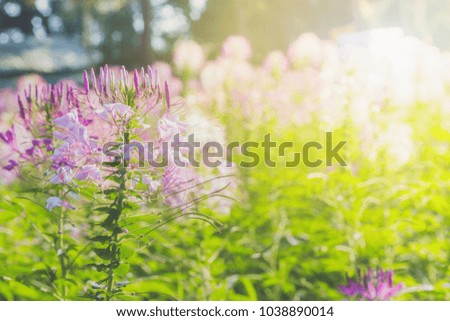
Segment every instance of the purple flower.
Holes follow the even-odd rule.
[[[157,180],[154,180],[150,177],[147,176],[142,178],[142,182],[147,185],[148,185],[150,193],[151,192],[155,192],[161,184],[161,182]]]
[[[47,199],[47,203],[46,208],[50,211],[51,211],[56,207],[62,207],[60,206],[70,209],[74,209],[75,207],[67,202],[68,201],[61,200],[60,198],[56,197],[50,197]]]
[[[50,197],[47,199],[47,203],[46,208],[50,211],[52,211],[53,208],[62,206],[62,200],[60,198],[56,197]]]
[[[5,143],[10,144],[13,142],[15,137],[14,132],[14,126],[9,130],[8,130],[4,133],[0,133],[0,139],[2,139]]]
[[[87,131],[86,127],[80,124],[78,115],[76,111],[71,111],[65,115],[58,118],[54,119],[54,124],[59,128],[52,134],[58,139],[66,141],[70,143],[77,142],[87,145],[88,143]]]
[[[160,141],[169,141],[173,139],[175,135],[183,133],[187,128],[187,124],[179,120],[178,115],[171,114],[167,112],[159,119],[158,125],[158,132],[160,136]]]
[[[45,138],[44,137],[43,142],[46,147],[47,151],[52,151],[53,149],[52,144],[52,140],[48,138]]]
[[[88,75],[86,70],[84,70],[83,77],[84,90],[86,95],[89,93],[89,82]]]
[[[9,160],[9,164],[3,167],[3,169],[8,170],[6,171],[10,171],[13,170],[17,165],[18,167],[18,163],[17,162],[13,160]]]
[[[136,95],[139,96],[140,94],[140,92],[139,77],[138,72],[136,68],[134,71],[134,83]]]
[[[169,86],[167,82],[167,80],[164,84],[165,93],[165,97],[168,110],[170,107],[170,97]]]
[[[123,120],[128,121],[133,114],[134,113],[131,108],[130,106],[125,105],[121,103],[111,103],[113,104],[108,104],[104,105],[104,106],[106,113],[110,114],[115,121]]]
[[[80,170],[75,174],[75,178],[79,180],[85,180],[90,179],[99,181],[102,178],[100,170],[94,165],[85,165],[80,168]]]
[[[25,150],[26,154],[31,157],[33,156],[35,150],[35,146],[33,146]]]
[[[63,166],[59,167],[56,174],[51,178],[50,182],[54,184],[67,184],[71,182],[73,177],[73,172],[71,168],[67,166]]]
[[[393,271],[391,270],[383,271],[380,267],[375,271],[369,268],[364,276],[361,276],[361,272],[358,268],[358,274],[355,280],[351,279],[347,276],[347,285],[340,285],[339,288],[344,295],[357,298],[361,300],[388,300],[396,296],[403,289],[404,285],[400,283],[394,286],[393,281]]]
[[[164,168],[164,171],[161,182],[163,195],[165,196],[165,203],[171,207],[175,207],[180,206],[186,209],[190,201],[190,194],[194,192],[193,189],[197,183],[197,178],[195,174],[190,167],[180,167],[173,164],[169,164],[168,166]]]

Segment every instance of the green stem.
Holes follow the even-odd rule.
[[[114,279],[115,275],[114,274],[114,270],[116,266],[116,261],[120,260],[117,243],[118,242],[119,224],[119,219],[122,212],[123,204],[123,198],[122,181],[120,189],[117,199],[117,208],[118,212],[117,216],[114,221],[114,225],[113,230],[111,237],[111,252],[109,266],[108,271],[107,288],[106,301],[110,301],[113,296]]]
[[[115,200],[116,209],[117,209],[116,215],[113,221],[113,226],[110,245],[111,247],[111,252],[109,264],[108,269],[106,301],[110,301],[113,297],[114,283],[114,270],[117,266],[117,263],[120,263],[120,253],[118,245],[118,235],[121,231],[119,224],[119,220],[123,210],[123,203],[125,198],[125,194],[126,186],[128,161],[123,158],[123,162],[121,163],[119,181],[119,189],[118,194]],[[130,140],[129,137],[129,133],[124,133],[124,145],[129,144]]]
[[[60,266],[61,270],[62,288],[62,299],[65,300],[67,295],[67,286],[66,284],[67,272],[65,255],[64,244],[64,211],[61,210],[60,213],[59,217],[58,232],[58,237],[57,254],[59,258]]]
[[[114,267],[117,257],[117,234],[113,232],[111,256],[108,271],[107,289],[106,300],[110,301],[113,295],[114,275]]]

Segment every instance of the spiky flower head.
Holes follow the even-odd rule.
[[[359,268],[358,270],[356,278],[352,279],[347,274],[347,285],[340,285],[339,289],[344,295],[361,300],[388,300],[398,295],[405,285],[401,283],[394,285],[393,280],[393,270],[384,270],[380,268],[376,270],[369,268],[365,274],[361,276],[361,271]]]

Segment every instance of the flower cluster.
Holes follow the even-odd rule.
[[[418,104],[428,102],[439,102],[436,106],[448,114],[450,80],[448,71],[450,66],[450,57],[431,46],[410,37],[403,36],[402,32],[395,29],[375,30],[343,37],[338,41],[322,40],[312,33],[302,34],[290,45],[285,53],[278,50],[268,53],[261,66],[250,62],[252,50],[248,41],[240,36],[232,36],[226,39],[218,56],[214,59],[202,63],[201,67],[189,81],[184,81],[186,99],[204,110],[226,119],[225,126],[228,134],[237,130],[232,124],[239,124],[239,128],[252,132],[257,127],[268,122],[275,123],[282,127],[307,125],[318,119],[321,130],[331,131],[351,124],[360,140],[364,142],[363,151],[371,161],[375,161],[382,155],[388,155],[393,169],[402,166],[414,159],[413,132],[407,128],[408,110]],[[189,41],[189,46],[178,46],[177,50],[183,50],[183,57],[200,57],[199,48]]]
[[[43,83],[28,87],[18,96],[19,116],[14,125],[0,134],[8,159],[2,166],[5,171],[19,173],[20,165],[31,164],[42,173],[52,173],[46,184],[53,186],[61,185],[67,191],[77,189],[83,184],[96,184],[101,187],[108,188],[108,177],[117,170],[116,166],[107,166],[113,159],[104,154],[102,147],[109,142],[116,142],[121,148],[136,141],[153,143],[152,156],[161,159],[166,156],[162,151],[164,145],[170,148],[166,166],[162,168],[141,167],[134,153],[127,159],[120,155],[122,164],[126,164],[129,179],[127,185],[135,191],[139,189],[153,202],[152,206],[157,206],[154,202],[160,201],[167,205],[178,208],[187,208],[193,205],[195,192],[199,192],[203,176],[209,180],[210,176],[201,174],[195,169],[188,166],[181,167],[173,163],[173,142],[175,135],[184,140],[188,125],[181,119],[186,110],[170,93],[170,84],[165,81],[162,87],[161,77],[170,80],[171,72],[170,67],[162,72],[151,68],[136,70],[129,72],[124,68],[103,66],[98,73],[85,71],[83,86],[79,88],[75,83],[63,82],[53,85]],[[67,204],[56,195],[52,195],[47,209]],[[205,192],[215,192],[205,187]],[[17,139],[18,131],[23,138]]]
[[[24,164],[31,164],[45,172],[45,167],[51,156],[54,150],[53,146],[52,131],[52,119],[61,116],[68,111],[67,107],[76,101],[75,90],[72,86],[72,82],[61,82],[55,85],[47,84],[41,77],[25,77],[18,80],[15,102],[9,102],[6,111],[2,112],[2,122],[1,126],[4,131],[0,135],[1,142],[4,143],[0,147],[4,156],[1,163],[3,172],[11,179],[7,183],[13,180],[19,173],[19,165]],[[27,85],[23,84],[28,78],[31,82]],[[16,107],[15,112],[11,105]]]
[[[183,166],[177,163],[175,155],[183,160],[187,158],[187,150],[180,148],[177,142],[187,142],[188,129],[195,131],[183,118],[187,109],[170,91],[177,82],[168,66],[161,74],[150,67],[130,72],[123,67],[110,68],[106,65],[97,73],[84,71],[82,87],[70,82],[63,82],[53,85],[45,83],[26,87],[17,97],[18,110],[10,119],[10,126],[0,132],[0,137],[7,163],[2,165],[2,170],[19,175],[30,173],[42,183],[38,191],[46,196],[46,209],[53,212],[58,219],[56,253],[59,258],[62,281],[59,296],[65,298],[67,290],[66,275],[69,256],[64,234],[67,220],[75,210],[83,218],[82,208],[89,208],[89,218],[93,223],[91,229],[94,252],[101,263],[91,263],[101,272],[107,276],[85,294],[99,300],[110,300],[120,292],[125,283],[117,281],[124,275],[120,271],[127,266],[126,257],[122,257],[120,241],[124,234],[131,238],[137,230],[141,238],[158,227],[183,217],[211,219],[199,210],[201,202],[219,195],[228,184],[216,182],[223,177],[211,170],[195,168],[186,161]],[[132,147],[139,142],[141,146],[147,145],[146,155],[162,167],[140,161],[143,156],[140,149],[135,153]],[[218,204],[225,213],[231,205],[228,201]],[[128,215],[143,218],[139,221],[128,222]]]
[[[391,270],[383,271],[380,267],[375,271],[369,268],[366,273],[362,276],[360,271],[358,268],[358,273],[355,281],[347,276],[347,285],[341,285],[339,288],[343,294],[349,297],[364,300],[388,300],[398,295],[403,288],[403,284],[401,283],[394,285],[393,280],[393,271]]]

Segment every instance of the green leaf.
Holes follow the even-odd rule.
[[[95,248],[94,251],[96,255],[100,258],[104,260],[109,260],[111,256],[111,252],[109,248],[103,249],[99,248]]]
[[[127,263],[123,263],[125,264],[120,264],[114,271],[116,275],[122,277],[126,275],[129,271],[130,269],[130,265]]]
[[[99,193],[102,193],[106,195],[116,194],[118,191],[119,190],[112,188],[114,189],[108,189],[104,190],[101,192]]]
[[[105,270],[107,267],[107,265],[103,264],[88,264],[84,266],[89,267],[93,267],[99,272],[105,271]]]
[[[121,164],[121,162],[119,159],[118,161],[104,162],[102,162],[102,165],[108,167],[116,168],[117,167]]]
[[[91,241],[95,242],[99,242],[103,244],[104,244],[110,241],[110,237],[108,236],[99,235],[97,236],[96,236],[90,239]]]
[[[121,258],[126,259],[127,259],[133,256],[136,252],[136,248],[132,246],[127,244],[123,244],[120,248],[120,254]]]

